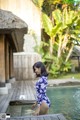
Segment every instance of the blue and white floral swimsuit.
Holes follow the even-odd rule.
[[[50,101],[46,94],[46,90],[48,82],[47,84],[47,77],[43,76],[42,75],[36,83],[36,88],[37,98],[37,102],[39,106],[43,101],[46,102],[49,107],[50,107]]]

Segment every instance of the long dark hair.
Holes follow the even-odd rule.
[[[47,77],[48,75],[47,71],[46,70],[45,66],[42,62],[38,61],[40,62],[36,62],[33,66],[33,70],[35,73],[35,66],[37,68],[41,68],[41,74],[39,75],[36,74],[37,77],[43,76]]]

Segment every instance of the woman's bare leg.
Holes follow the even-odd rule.
[[[43,101],[40,107],[40,110],[39,115],[41,115],[48,114],[48,110],[49,108],[46,102]]]

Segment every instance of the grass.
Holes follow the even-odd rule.
[[[80,73],[67,73],[69,74],[61,75],[57,78],[56,79],[66,79],[70,78],[75,79],[79,79],[80,81]],[[50,77],[50,79],[55,79],[55,78]]]
[[[71,78],[76,79],[80,79],[80,73],[67,73],[69,74],[62,75],[58,78],[63,78],[61,79],[66,78],[68,78],[66,79]]]

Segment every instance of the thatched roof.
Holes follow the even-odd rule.
[[[14,46],[16,46],[18,51],[22,51],[23,47],[23,41],[24,43],[23,37],[25,33],[26,35],[28,28],[28,27],[26,23],[18,17],[11,12],[9,11],[1,10],[0,8],[0,34],[10,34],[14,40],[14,41],[16,45]]]

